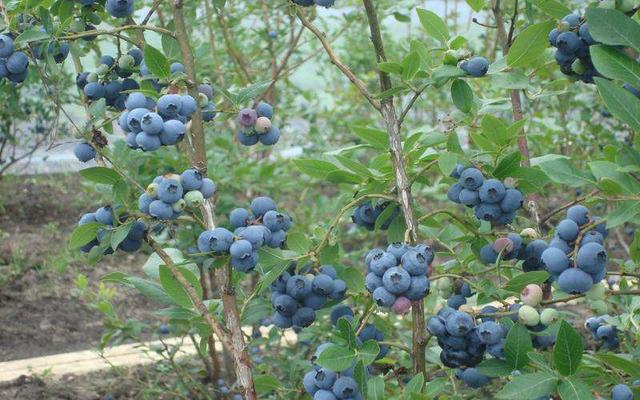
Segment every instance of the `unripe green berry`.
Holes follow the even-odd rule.
[[[569,30],[570,29],[570,25],[568,22],[564,21],[560,21],[557,25],[557,29],[561,32],[564,32]]]
[[[164,177],[162,178],[175,180],[179,182],[180,182],[180,175],[173,173],[168,173],[162,176]]]
[[[520,236],[527,238],[533,239],[537,239],[540,237],[539,236],[536,230],[532,228],[526,228],[521,231]]]
[[[457,52],[454,50],[449,50],[445,52],[443,59],[443,64],[456,66],[458,62]]]
[[[572,64],[572,68],[573,72],[578,73],[576,74],[581,74],[585,73],[586,69],[584,65],[580,59],[576,59]]]
[[[453,285],[452,286],[452,281],[449,277],[445,277],[435,281],[435,286],[438,290],[442,291],[446,291],[452,289]]]
[[[205,104],[209,102],[209,101],[208,97],[204,94],[203,93],[199,93],[198,95],[199,99],[199,103],[201,104]]]
[[[559,314],[557,310],[552,308],[545,308],[540,314],[540,321],[543,325],[547,326],[553,323],[558,320]]]
[[[186,201],[187,206],[192,207],[197,206],[203,203],[204,202],[204,198],[202,194],[199,190],[188,191],[184,196],[184,200]]]
[[[73,32],[83,32],[85,29],[85,24],[82,20],[78,19],[76,19],[70,24],[69,29]]]
[[[520,296],[522,303],[532,307],[538,306],[542,300],[543,294],[542,290],[539,285],[534,284],[530,284],[521,290]]]
[[[97,67],[96,72],[96,73],[100,75],[104,75],[108,73],[110,69],[109,66],[108,66],[104,64],[101,64]]]
[[[99,78],[97,74],[95,73],[91,73],[86,77],[87,82],[98,82]]]
[[[157,198],[158,190],[159,185],[156,183],[152,183],[147,186],[146,191],[147,195],[153,198]]]
[[[179,199],[179,200],[174,203],[173,203],[172,207],[175,212],[183,212],[186,207],[186,203],[184,199]]]
[[[528,305],[523,305],[518,311],[518,317],[519,321],[525,325],[529,326],[533,326],[537,325],[540,321],[540,316],[536,309]]]
[[[101,17],[96,13],[90,13],[88,17],[91,24],[98,26],[102,21]]]
[[[118,66],[123,69],[128,69],[134,66],[135,62],[135,61],[134,57],[128,54],[121,56],[118,61]]]
[[[258,117],[256,121],[254,127],[255,131],[259,134],[263,134],[268,132],[270,131],[272,126],[271,121],[269,118],[263,117]]]

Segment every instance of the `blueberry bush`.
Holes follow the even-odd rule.
[[[81,176],[112,200],[81,216],[68,245],[86,254],[87,265],[135,251],[150,254],[138,276],[114,272],[103,277],[102,283],[140,292],[158,304],[159,334],[187,337],[196,345],[201,368],[186,370],[173,364],[183,398],[264,399],[429,399],[433,398],[562,399],[631,399],[640,397],[640,240],[634,229],[640,221],[640,63],[640,27],[637,1],[475,0],[456,2],[396,0],[280,0],[251,2],[160,0],[1,1],[0,88],[14,104],[37,86],[74,143]],[[128,337],[108,301],[97,307],[113,321],[100,346]],[[22,111],[6,112],[1,113],[20,122]]]

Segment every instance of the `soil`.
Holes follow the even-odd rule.
[[[89,189],[77,184],[81,181],[79,176],[72,174],[35,177],[8,177],[0,182],[0,252],[0,322],[0,362],[92,348],[99,343],[105,324],[103,316],[80,297],[75,281],[80,273],[88,278],[90,290],[97,291],[100,277],[110,272],[117,271],[135,273],[146,258],[146,254],[115,258],[107,257],[96,266],[86,265],[77,251],[69,250],[65,244],[80,215],[100,207],[100,200],[88,194]],[[151,313],[155,307],[138,292],[120,289],[115,292],[113,303],[121,319],[154,320]]]

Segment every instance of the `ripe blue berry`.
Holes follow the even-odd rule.
[[[480,250],[480,257],[481,261],[488,264],[492,264],[496,262],[497,261],[498,253],[495,251],[491,245],[484,245]]]
[[[125,102],[125,107],[130,111],[139,108],[146,108],[147,98],[143,93],[139,92],[134,92],[129,94]]]
[[[475,215],[477,219],[488,221],[493,221],[497,220],[501,217],[502,213],[501,209],[498,205],[494,204],[485,203],[481,203],[475,207]]]
[[[98,209],[95,214],[96,221],[102,224],[108,225],[112,225],[113,223],[113,212],[111,207],[109,206],[105,206]]]
[[[479,388],[484,386],[488,384],[490,380],[488,376],[482,374],[475,368],[467,368],[462,372],[461,376],[461,380],[471,388]]]
[[[474,57],[468,60],[466,64],[465,71],[470,75],[474,77],[480,77],[485,76],[488,71],[489,67],[489,63],[487,59],[483,57]]]
[[[312,282],[312,289],[315,293],[320,295],[327,296],[333,292],[334,288],[334,280],[330,276],[322,274],[317,274],[314,278]]]
[[[251,209],[254,215],[258,218],[262,216],[269,211],[276,210],[277,207],[274,201],[270,198],[265,196],[261,196],[254,199],[251,203]]]
[[[550,247],[543,251],[541,255],[541,259],[547,270],[550,274],[555,275],[559,275],[569,267],[570,263],[569,259],[564,251],[560,249],[552,247]]]
[[[549,246],[551,248],[555,248],[561,250],[566,254],[570,254],[573,250],[566,241],[563,240],[558,237],[555,237],[550,241]]]
[[[84,87],[83,91],[87,98],[91,100],[97,100],[105,96],[105,90],[104,86],[100,83],[96,82],[90,82]]]
[[[415,276],[426,275],[429,264],[423,254],[419,253],[414,250],[410,250],[403,255],[401,260],[402,266],[410,275]]]
[[[484,181],[484,178],[481,171],[475,168],[467,168],[462,172],[459,180],[461,185],[466,189],[473,190],[477,190],[481,186]]]
[[[459,196],[459,200],[458,202],[468,207],[472,207],[478,205],[480,202],[479,193],[477,190],[461,189]]]
[[[138,133],[142,131],[141,122],[142,118],[149,112],[147,108],[137,108],[130,111],[127,115],[127,124],[131,132]],[[85,89],[86,94],[86,89],[89,85],[89,83]]]
[[[203,195],[203,197],[207,199],[212,197],[215,194],[216,190],[216,186],[214,182],[209,178],[203,178],[202,183],[202,185],[199,190],[200,190]]]
[[[499,343],[504,336],[504,331],[501,324],[492,321],[487,321],[480,324],[477,329],[481,341],[486,344],[490,345]]]
[[[170,94],[161,96],[158,100],[157,105],[158,112],[164,117],[169,118],[173,118],[177,117],[180,112],[182,108],[182,97],[179,95]]]
[[[263,101],[260,101],[256,107],[256,112],[258,117],[265,117],[271,119],[273,116],[273,107],[269,104]]]
[[[183,194],[183,188],[179,181],[175,179],[163,179],[158,188],[158,198],[164,202],[170,204],[174,203],[181,199]]]
[[[591,276],[580,269],[576,268],[569,268],[562,272],[558,278],[559,287],[565,292],[571,294],[579,294],[587,292],[593,284],[593,281]]]
[[[391,307],[396,300],[396,296],[391,293],[384,287],[376,288],[372,294],[374,300],[379,306],[386,307]]]
[[[96,150],[89,143],[83,142],[85,143],[80,143],[75,146],[73,150],[74,154],[78,159],[79,161],[83,162],[87,162],[95,158]]]
[[[579,37],[575,33],[570,31],[566,31],[559,34],[556,40],[556,47],[561,51],[566,54],[571,54],[576,52],[580,46],[581,42]]]
[[[136,135],[136,144],[144,151],[154,151],[160,148],[162,144],[160,139],[158,136],[149,134],[145,132],[141,132]]]
[[[180,98],[182,99],[182,107],[179,114],[185,117],[189,117],[194,114],[197,109],[197,105],[196,101],[192,96],[188,95],[184,95]]]
[[[264,134],[258,135],[258,138],[260,142],[264,145],[274,145],[279,141],[280,135],[280,131],[278,127],[272,126],[268,132]]]
[[[447,331],[450,335],[459,337],[464,336],[470,331],[474,328],[474,321],[472,317],[468,314],[463,312],[457,311],[453,311],[445,320],[445,326]]]
[[[291,317],[295,314],[298,309],[298,302],[290,296],[285,294],[277,295],[273,301],[273,305],[276,311],[282,315],[289,317]]]
[[[464,189],[462,185],[458,183],[456,183],[450,187],[447,193],[447,196],[449,200],[456,203],[460,203],[460,195],[463,189]]]
[[[606,251],[602,245],[598,243],[592,242],[593,243],[588,243],[581,247],[578,251],[576,259],[576,264],[578,268],[590,274],[597,274],[606,267],[607,255]]]
[[[258,255],[256,251],[239,258],[235,257],[231,257],[231,266],[235,269],[240,272],[247,273],[251,272],[257,264],[258,260]]]
[[[408,272],[401,268],[396,267],[392,267],[385,272],[383,276],[383,284],[385,289],[391,293],[397,295],[404,293],[409,287],[411,283],[411,278]]]
[[[115,18],[125,18],[133,14],[134,8],[134,0],[107,0],[105,4],[105,10]]]
[[[589,211],[585,206],[579,205],[574,205],[567,210],[567,218],[573,221],[580,226],[587,224],[590,220],[590,216]]]
[[[300,307],[292,317],[292,322],[294,326],[301,327],[307,327],[311,325],[315,320],[315,312],[312,308],[308,307]]]
[[[162,117],[158,114],[154,112],[149,112],[143,116],[140,121],[140,125],[142,130],[146,133],[150,135],[159,135],[163,129],[164,123]]]
[[[13,74],[19,74],[23,72],[27,69],[29,62],[27,55],[24,52],[18,51],[12,53],[7,59],[6,63],[6,67],[9,72]]]
[[[171,74],[181,73],[185,73],[185,68],[183,64],[178,62],[175,62],[170,65],[170,70]]]
[[[149,210],[149,214],[153,217],[160,219],[171,219],[174,213],[173,209],[170,204],[168,204],[160,200],[155,200],[150,203],[148,208]]]
[[[201,173],[195,169],[187,169],[182,173],[180,177],[180,181],[184,190],[188,191],[195,190],[199,190],[202,185],[203,177]]]
[[[249,212],[245,209],[241,208],[237,208],[232,210],[229,216],[230,223],[234,229],[241,227],[246,227],[249,223],[251,218]]]
[[[10,56],[14,51],[14,42],[13,40],[10,36],[2,34],[4,35],[0,35],[0,57],[2,58],[6,58]]]
[[[182,122],[178,120],[172,119],[164,122],[162,130],[160,134],[160,139],[163,145],[175,145],[183,139],[186,132],[186,125]]]
[[[353,378],[346,376],[342,376],[336,380],[333,386],[333,393],[340,399],[347,399],[352,397],[358,394],[358,389],[357,382]]]
[[[421,299],[425,297],[429,292],[430,284],[429,280],[426,275],[420,276],[411,276],[411,283],[409,288],[404,295],[411,301],[416,301]]]
[[[480,201],[486,203],[497,203],[501,202],[504,198],[506,194],[506,189],[503,183],[496,179],[489,179],[485,180],[478,190]]]
[[[556,233],[558,237],[567,242],[570,243],[576,240],[578,236],[580,231],[579,227],[577,223],[570,219],[565,219],[558,224],[556,228]]]
[[[311,282],[305,277],[301,275],[294,275],[287,281],[286,288],[286,293],[290,296],[297,300],[303,300],[311,291]]]
[[[612,394],[612,400],[633,400],[634,396],[634,395],[631,389],[627,385],[623,384],[616,384],[612,389],[611,396]]]

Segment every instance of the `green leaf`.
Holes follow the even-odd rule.
[[[484,0],[466,0],[467,4],[474,10],[472,11],[478,12],[482,10],[484,8],[485,2]]]
[[[541,56],[548,44],[548,34],[553,28],[556,22],[552,21],[547,21],[536,24],[530,25],[522,32],[517,36],[513,44],[510,48],[507,57],[507,62],[510,67],[523,67],[530,66],[534,60]]]
[[[466,113],[470,112],[473,104],[473,92],[470,86],[463,80],[459,79],[455,79],[452,83],[451,89],[451,93],[454,104],[459,110]]]
[[[640,25],[632,19],[616,9],[596,8],[587,8],[585,16],[588,23],[590,35],[598,42],[609,45],[616,45],[633,47],[636,51],[640,51]]]
[[[502,119],[496,117],[490,114],[485,114],[481,121],[481,127],[484,135],[492,141],[497,144],[506,144],[509,140],[508,132],[508,128]]]
[[[420,55],[416,52],[411,52],[402,60],[402,71],[403,79],[408,81],[412,79],[418,71],[420,67]]]
[[[343,338],[347,343],[349,349],[357,349],[357,340],[354,328],[349,321],[345,317],[341,317],[338,321],[337,325],[340,332]]]
[[[553,374],[545,372],[537,372],[539,373],[524,374],[516,377],[510,382],[505,385],[495,396],[499,399],[531,400],[551,394],[556,388],[559,379]]]
[[[529,363],[527,353],[533,349],[531,337],[527,328],[517,322],[508,332],[505,344],[505,348],[506,362],[514,369],[520,369]]]
[[[321,160],[307,159],[294,159],[293,161],[296,167],[302,172],[312,177],[316,178],[325,179],[329,173],[334,171],[338,171],[338,167],[330,162]]]
[[[569,14],[573,12],[561,3],[555,0],[532,0],[532,2],[535,6],[539,8],[546,14],[556,19],[560,19]]]
[[[182,307],[189,309],[194,306],[185,288],[175,279],[168,266],[162,265],[159,268],[159,272],[160,282],[162,287],[173,302]],[[198,279],[192,272],[185,268],[176,266],[179,273],[183,275],[196,292],[199,298],[202,298],[202,290]]]
[[[617,79],[629,84],[636,88],[640,88],[640,64],[615,48],[602,45],[590,46],[589,49],[593,63],[599,73],[611,79]]]
[[[135,277],[129,277],[128,280],[133,286],[145,296],[149,298],[154,301],[164,304],[172,304],[172,301],[162,287],[156,283],[141,278]]]
[[[17,47],[24,44],[36,41],[44,41],[52,36],[46,31],[42,31],[37,27],[26,30],[16,37],[13,44]]]
[[[614,354],[607,353],[594,355],[601,361],[611,367],[618,370],[622,371],[627,374],[635,378],[640,377],[640,364],[631,360],[622,357]]]
[[[111,236],[111,246],[113,250],[117,250],[118,245],[127,237],[132,226],[132,223],[128,223],[117,227],[113,232]]]
[[[547,280],[549,274],[545,271],[533,271],[529,272],[526,272],[518,275],[508,281],[504,289],[511,292],[519,293],[526,286],[531,283],[540,284]]]
[[[337,372],[339,371],[343,371],[351,367],[356,356],[355,350],[336,345],[332,345],[322,351],[322,352],[316,361],[317,364],[321,366]]]
[[[92,102],[89,106],[89,114],[95,119],[99,119],[105,116],[106,110],[106,100],[103,98],[100,99]]]
[[[379,354],[380,350],[378,343],[374,340],[367,340],[358,351],[358,354],[364,364],[364,365],[368,365],[374,362]]]
[[[588,400],[594,398],[590,389],[585,383],[578,379],[574,377],[568,377],[562,381],[558,387],[558,392],[562,400]]]
[[[412,394],[421,392],[424,385],[424,377],[422,373],[419,373],[412,378],[406,385],[403,391],[403,399],[408,400],[413,399]]]
[[[77,226],[73,231],[69,239],[69,248],[74,249],[81,247],[95,239],[98,231],[99,230],[104,228],[103,224],[93,222]]]
[[[449,32],[446,23],[436,14],[432,12],[418,7],[417,11],[419,19],[421,23],[427,34],[431,36],[442,43],[446,43],[449,38]]]
[[[609,213],[607,217],[607,228],[613,228],[623,224],[631,220],[637,216],[640,212],[640,201],[621,201],[617,202],[615,210]]]
[[[458,156],[453,153],[444,151],[439,154],[438,160],[438,165],[441,171],[444,176],[449,176],[455,167],[458,161]]]
[[[130,285],[130,282],[128,281],[129,277],[127,274],[121,272],[115,271],[117,272],[112,272],[104,275],[99,279],[103,282],[108,282],[115,283],[123,285]]]
[[[287,247],[291,250],[297,253],[302,255],[306,253],[311,245],[310,241],[303,232],[294,231],[287,234]]]
[[[560,158],[556,158],[542,159],[542,156],[538,165],[552,181],[574,187],[581,186],[585,184],[594,185],[596,182],[591,175],[577,169],[570,163],[568,159],[564,157]]]
[[[384,150],[388,150],[389,144],[387,132],[374,128],[359,126],[351,126],[350,128],[353,132],[355,134],[367,143],[377,149]]]
[[[248,101],[262,95],[272,84],[271,80],[265,81],[256,83],[249,86],[241,90],[238,93],[235,100],[235,104],[242,105]]]
[[[367,381],[369,378],[368,372],[365,370],[365,366],[362,361],[358,361],[354,367],[353,372],[353,376],[357,383],[359,392],[364,398],[368,398],[368,392]]]
[[[513,370],[505,361],[496,358],[492,358],[483,361],[476,367],[479,372],[487,376],[492,377],[500,377],[509,375]]]
[[[169,59],[181,60],[181,52],[177,40],[170,36],[162,33],[161,38],[161,42],[163,51]],[[172,26],[173,24],[173,20],[166,28],[170,30],[176,29]]]
[[[579,333],[575,331],[573,327],[568,323],[562,319],[557,335],[556,340],[553,350],[553,357],[555,368],[563,375],[567,376],[575,373],[579,365],[582,358],[584,348],[583,345],[583,340]]]
[[[607,108],[613,116],[630,126],[635,131],[640,131],[640,100],[626,90],[603,78],[595,78],[596,84],[599,92]]]
[[[459,68],[455,66],[447,65],[443,65],[436,68],[432,70],[432,78],[436,86],[439,87],[443,85],[450,79],[455,78],[462,77],[466,76],[466,72]]]
[[[502,158],[494,170],[493,174],[496,178],[503,179],[507,177],[519,167],[521,159],[521,154],[518,152],[514,152]]]
[[[143,53],[145,63],[150,72],[156,76],[156,77],[165,79],[170,77],[170,66],[169,62],[163,53],[158,50],[152,46],[147,44],[144,48]]]
[[[368,395],[367,399],[372,400],[385,400],[386,398],[384,392],[385,382],[381,376],[376,376],[371,379],[369,379],[367,383]]]
[[[80,175],[86,179],[95,183],[111,185],[115,184],[121,180],[120,175],[114,170],[109,168],[103,167],[92,167],[80,170]]]
[[[282,385],[278,379],[271,375],[263,375],[257,374],[254,378],[254,382],[256,391],[260,394],[265,394],[276,390],[282,387]]]
[[[402,65],[398,63],[394,62],[383,62],[378,64],[378,69],[379,67],[380,71],[398,75],[402,73],[403,69]]]

